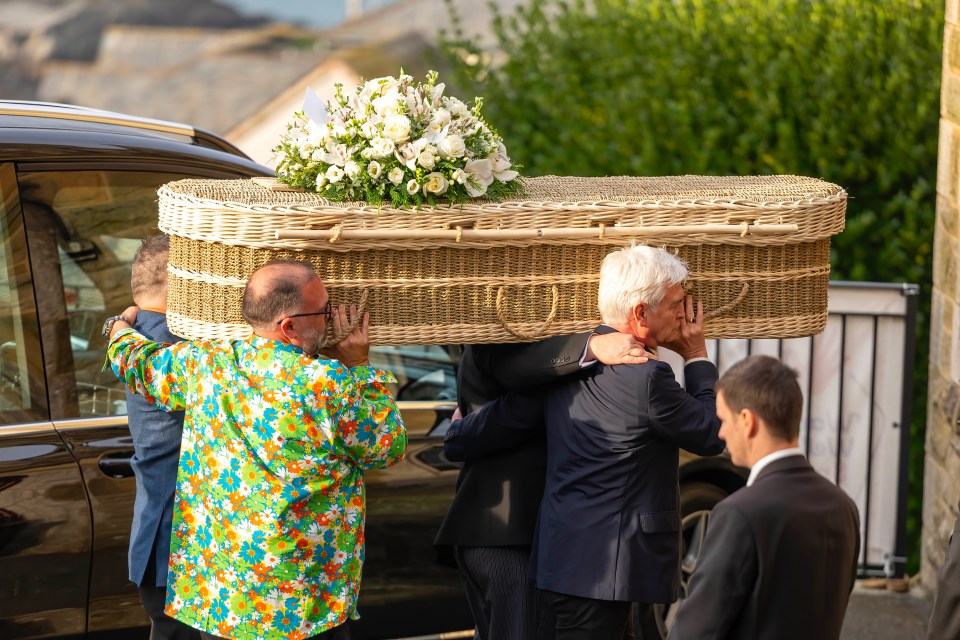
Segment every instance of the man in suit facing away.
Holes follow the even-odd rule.
[[[795,371],[770,356],[751,356],[731,367],[717,385],[718,414],[722,422],[720,433],[735,464],[752,468],[746,487],[726,498],[714,508],[698,565],[692,577],[688,596],[681,606],[670,634],[670,640],[709,640],[748,638],[758,640],[832,640],[839,639],[844,616],[855,579],[860,545],[859,520],[856,506],[843,491],[815,471],[797,447],[803,398]]]
[[[620,640],[626,626],[632,603],[670,603],[676,599],[680,581],[679,447],[706,456],[722,452],[713,388],[718,372],[706,358],[701,305],[695,316],[692,300],[684,295],[682,284],[688,274],[684,262],[665,251],[641,245],[609,253],[601,267],[598,305],[604,323],[596,332],[629,334],[652,349],[665,345],[685,357],[686,391],[678,384],[669,365],[652,361],[636,365],[599,365],[538,395],[509,393],[452,425],[445,439],[445,453],[450,460],[475,460],[500,450],[520,446],[546,428],[546,482],[533,544],[529,573],[556,613],[557,640]]]

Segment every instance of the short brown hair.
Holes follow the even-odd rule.
[[[167,267],[170,246],[169,237],[165,235],[146,236],[138,248],[133,259],[131,271],[131,289],[134,302],[139,304],[138,299],[145,295],[165,294],[167,285]]]
[[[717,392],[723,392],[724,402],[735,415],[745,408],[752,410],[765,422],[772,436],[785,441],[795,440],[799,435],[803,398],[796,371],[775,358],[763,355],[749,356],[735,364],[721,377],[716,386]]]

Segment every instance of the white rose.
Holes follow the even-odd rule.
[[[411,130],[411,125],[410,121],[406,116],[400,115],[393,115],[386,119],[383,131],[383,136],[390,139],[396,143],[400,143],[406,141],[409,137]]]
[[[326,176],[327,180],[331,183],[336,183],[343,179],[344,175],[344,170],[334,164],[327,169]]]
[[[344,173],[348,176],[352,178],[356,177],[360,173],[362,168],[355,160],[350,160],[346,162],[344,169]]]
[[[419,185],[415,179],[412,179],[407,182],[406,189],[408,194],[412,195],[416,194],[419,190]]]
[[[464,186],[471,197],[478,197],[484,195],[487,189],[492,183],[494,179],[492,164],[489,159],[480,159],[467,162],[463,169],[468,175],[468,179]]]
[[[403,180],[405,173],[400,167],[396,167],[391,169],[387,177],[390,182],[395,185],[399,185]]]
[[[450,97],[444,102],[454,117],[461,117],[470,113],[465,103],[454,97]]]
[[[427,151],[422,151],[424,152],[420,153],[417,159],[418,164],[425,169],[430,170],[435,167],[436,157],[434,154]]]
[[[391,76],[385,76],[370,80],[365,84],[364,89],[369,88],[371,94],[382,95],[394,90],[397,87],[399,80]]]
[[[377,113],[383,116],[389,116],[401,114],[406,107],[406,101],[405,97],[395,91],[391,91],[377,98],[372,101],[372,105]]]
[[[371,142],[372,151],[375,157],[381,157],[379,158],[387,157],[395,151],[396,147],[395,143],[390,139],[381,137],[376,137]]]
[[[425,195],[429,194],[440,195],[444,194],[447,190],[449,186],[449,182],[443,174],[439,172],[431,172],[426,177],[426,181],[423,186],[423,191]]]
[[[437,147],[441,157],[445,159],[462,157],[466,150],[465,144],[462,138],[457,134],[448,135],[439,142]]]
[[[375,157],[375,153],[373,149],[366,147],[360,151],[360,154],[363,159],[369,160]]]
[[[375,180],[379,179],[382,172],[382,165],[375,160],[369,163],[367,167],[367,171],[370,176]]]

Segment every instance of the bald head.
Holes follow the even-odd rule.
[[[244,290],[242,305],[242,316],[255,330],[268,331],[275,329],[276,322],[285,316],[300,312],[303,301],[303,289],[305,285],[319,278],[310,263],[284,260],[278,260],[267,263],[252,273]]]

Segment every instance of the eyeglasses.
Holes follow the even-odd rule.
[[[317,315],[323,315],[329,318],[332,314],[332,307],[329,299],[325,306],[324,310],[316,312],[309,312],[305,313],[291,314],[280,320],[276,324],[278,325],[282,323],[284,319],[289,318],[310,316]]]

